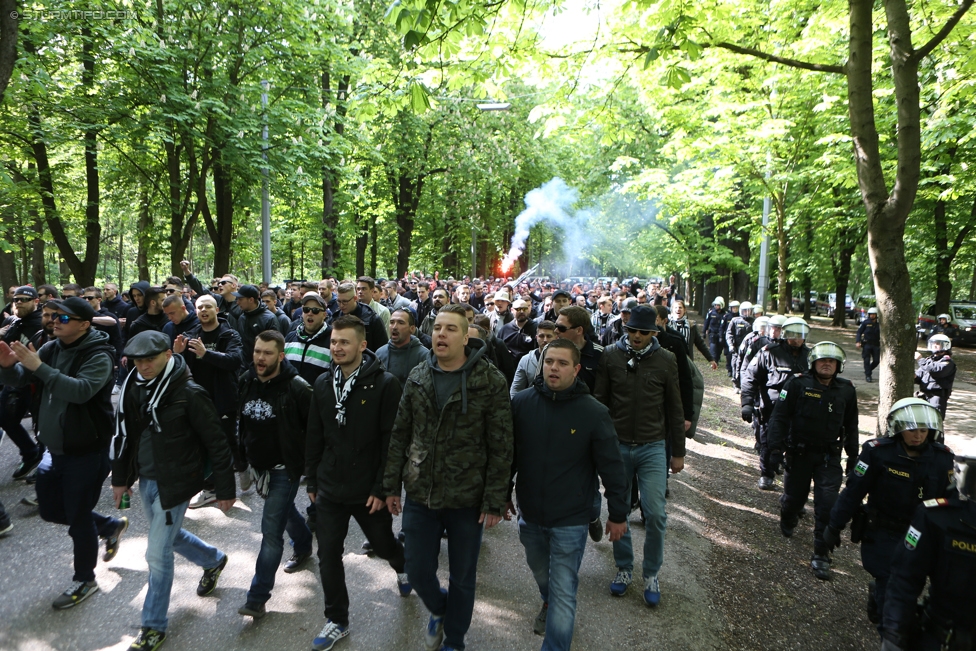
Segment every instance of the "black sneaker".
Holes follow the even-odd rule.
[[[129,651],[154,651],[160,647],[165,640],[166,636],[164,632],[145,627],[143,627],[137,637],[129,647]]]
[[[74,607],[99,590],[99,587],[95,581],[88,582],[80,581],[74,581],[72,585],[53,602],[53,609],[64,610]]]
[[[5,537],[10,534],[13,529],[13,523],[8,520],[5,524],[0,524],[0,538]]]
[[[289,573],[294,573],[300,570],[303,565],[308,561],[311,556],[311,551],[301,554],[295,554],[285,563],[284,572]]]
[[[404,543],[405,539],[405,532],[401,529],[402,530],[398,533],[397,538],[400,543]]]
[[[548,603],[544,602],[541,609],[534,622],[533,630],[534,634],[541,636],[545,636],[546,630],[546,625],[548,609]]]
[[[43,458],[43,454],[40,454],[33,458],[33,459],[22,461],[12,475],[13,480],[23,480],[36,470]]]
[[[128,525],[128,518],[122,517],[116,531],[111,535],[104,538],[105,544],[105,551],[102,557],[103,562],[109,562],[115,557],[118,551],[121,537],[127,529]]]
[[[879,613],[876,600],[876,591],[877,587],[876,582],[872,580],[869,584],[868,597],[866,609],[868,618],[871,623],[877,624],[881,622],[881,613]]]
[[[780,521],[780,526],[781,532],[783,536],[788,538],[792,536],[797,525],[797,520],[793,519],[790,523],[781,518]]]
[[[365,555],[370,556],[374,553],[373,547],[370,541],[367,540],[362,543],[361,550]]]
[[[215,567],[210,569],[205,569],[197,588],[197,592],[198,596],[206,596],[212,593],[217,585],[217,581],[222,571],[225,567],[228,561],[228,557],[225,553],[224,559]]]
[[[589,523],[588,530],[589,536],[594,542],[598,542],[602,540],[604,531],[600,518],[597,518]]]
[[[811,563],[811,567],[816,578],[820,580],[828,581],[831,579],[830,566],[831,564],[829,556],[821,554],[815,554],[812,558]]]
[[[266,612],[266,608],[265,604],[256,604],[248,601],[246,604],[238,609],[238,614],[251,617],[256,620],[265,616]]]

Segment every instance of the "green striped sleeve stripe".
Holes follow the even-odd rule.
[[[302,362],[304,353],[304,361],[314,363],[318,362],[321,365],[326,366],[331,363],[331,355],[328,348],[315,345],[310,345],[306,351],[304,345],[299,342],[290,342],[285,345],[286,360],[297,362]]]

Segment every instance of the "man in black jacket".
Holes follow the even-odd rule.
[[[152,286],[144,288],[143,311],[137,318],[126,324],[128,331],[126,337],[127,341],[141,332],[152,330],[162,332],[164,325],[169,322],[162,306],[165,296],[161,287]]]
[[[566,651],[570,648],[575,620],[578,573],[586,543],[591,507],[590,493],[578,489],[593,484],[598,474],[604,485],[610,513],[606,528],[610,542],[619,540],[625,531],[628,510],[626,481],[615,430],[607,408],[592,397],[585,385],[577,376],[581,367],[579,349],[567,339],[556,339],[545,348],[541,372],[531,388],[516,395],[512,402],[515,442],[515,463],[519,534],[529,566],[539,587],[544,606],[535,621],[535,634],[546,636],[543,648]]]
[[[349,634],[349,597],[345,583],[342,555],[350,517],[355,518],[376,555],[388,561],[396,573],[400,596],[409,596],[411,588],[404,569],[404,549],[392,533],[392,516],[386,508],[382,483],[391,433],[401,395],[401,387],[396,378],[384,369],[373,353],[367,349],[365,328],[357,317],[342,316],[333,323],[331,338],[332,361],[330,371],[321,375],[315,382],[315,400],[308,419],[307,460],[308,494],[316,505],[320,568],[325,598],[326,625],[313,642],[313,649],[330,649],[335,642]]]
[[[262,517],[262,541],[246,602],[237,612],[258,619],[265,615],[265,603],[269,600],[284,550],[284,531],[288,532],[294,544],[294,553],[285,566],[284,571],[290,573],[298,571],[311,555],[313,535],[294,505],[305,463],[305,434],[312,395],[311,387],[284,358],[284,337],[274,328],[259,333],[254,343],[253,364],[241,381],[239,422],[240,438],[260,496],[265,499]]]
[[[367,348],[374,353],[389,341],[387,328],[382,320],[368,305],[357,301],[356,287],[351,283],[341,283],[337,290],[337,299],[341,314],[354,316],[361,320],[364,326],[366,333]],[[333,315],[337,317],[341,315]]]
[[[215,299],[207,293],[196,300],[196,326],[176,336],[173,342],[173,352],[183,355],[196,383],[205,389],[213,402],[233,457],[234,470],[238,473],[242,492],[248,490],[251,484],[246,461],[237,440],[237,413],[238,405],[237,380],[244,365],[240,336],[218,312]],[[189,508],[198,508],[217,501],[214,482],[209,478],[204,481],[204,490],[190,502]]]
[[[158,331],[147,331],[136,335],[127,343],[124,352],[134,367],[124,382],[120,395],[115,437],[112,442],[112,485],[116,507],[138,478],[143,508],[148,522],[148,539],[146,557],[150,573],[147,596],[142,611],[142,629],[129,651],[148,651],[156,649],[166,637],[167,614],[174,573],[174,551],[205,570],[196,590],[199,597],[211,594],[228,560],[227,555],[181,527],[189,500],[202,486],[207,459],[211,464],[221,510],[227,512],[235,502],[235,487],[230,453],[220,427],[214,406],[206,392],[192,380],[182,356],[171,354],[169,337]]]
[[[241,337],[243,349],[243,358],[247,364],[252,358],[256,338],[258,334],[268,330],[278,330],[278,324],[276,316],[267,309],[260,299],[260,291],[255,285],[242,285],[233,295],[241,312],[236,322],[236,328]]]

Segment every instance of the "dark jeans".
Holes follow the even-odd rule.
[[[444,646],[463,651],[465,635],[471,623],[475,596],[477,563],[479,558],[483,527],[479,522],[480,513],[478,507],[433,510],[408,498],[404,502],[402,525],[406,536],[405,551],[405,565],[412,587],[433,615],[444,616]],[[441,534],[445,529],[448,536],[449,588],[446,592],[442,590],[436,573],[441,545]]]
[[[871,377],[875,368],[880,364],[880,347],[866,344],[862,344],[862,357],[864,369],[866,377]]]
[[[317,511],[317,536],[319,543],[318,554],[325,601],[325,617],[343,626],[347,626],[349,621],[349,600],[342,558],[350,518],[354,518],[373,547],[374,553],[382,559],[387,560],[396,573],[404,573],[405,559],[403,546],[395,537],[392,530],[392,516],[386,509],[370,514],[363,503],[345,504],[332,501],[323,496],[318,496],[316,501]]]
[[[891,560],[897,547],[904,539],[904,534],[881,528],[868,528],[861,545],[862,566],[875,578],[875,598],[878,612],[883,614],[884,610],[885,596],[890,575]],[[879,633],[883,631],[883,619],[876,625]]]
[[[814,553],[820,555],[829,555],[829,550],[822,538],[824,529],[829,523],[829,516],[838,496],[843,477],[843,473],[839,456],[832,456],[822,453],[810,453],[800,454],[788,453],[786,461],[784,479],[784,492],[780,499],[781,509],[781,519],[791,527],[795,527],[801,510],[809,497],[811,480],[813,483],[815,524],[814,529]]]
[[[721,362],[721,358],[722,354],[725,350],[724,342],[717,336],[714,338],[710,338],[709,349],[712,357],[717,364]]]
[[[101,492],[104,481],[109,473],[110,465],[107,450],[80,456],[54,455],[46,452],[38,470],[36,488],[40,517],[46,521],[70,526],[68,532],[74,543],[74,581],[94,581],[100,536],[107,536],[114,532],[120,523],[118,519],[101,515],[93,511]]]
[[[8,515],[5,510],[4,505],[0,501],[0,529],[4,529],[10,524],[10,520]]]
[[[44,450],[44,446],[35,441],[34,437],[20,424],[29,409],[31,397],[31,388],[28,386],[20,388],[5,387],[0,393],[0,426],[7,434],[19,449],[22,460],[26,462],[36,459]]]
[[[247,597],[247,603],[264,604],[270,599],[275,580],[275,576],[284,553],[284,534],[286,530],[294,542],[295,555],[303,555],[312,551],[312,534],[295,506],[295,499],[301,480],[291,481],[286,470],[270,470],[269,495],[264,501],[261,521],[262,541],[255,568],[255,572]]]
[[[759,449],[760,472],[762,476],[770,477],[774,477],[781,466],[783,462],[783,457],[782,452],[770,450],[767,437],[768,431],[768,416],[760,418],[754,417],[753,425],[757,432]],[[757,417],[760,412],[756,411]]]

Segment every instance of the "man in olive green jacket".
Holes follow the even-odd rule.
[[[467,338],[468,324],[463,306],[446,304],[437,314],[432,332],[432,356],[412,370],[406,381],[393,428],[383,486],[389,510],[396,516],[401,510],[401,486],[406,489],[402,525],[405,537],[406,570],[411,584],[431,614],[424,641],[430,651],[438,650],[443,639],[445,648],[464,650],[464,639],[473,611],[477,566],[483,528],[496,525],[505,510],[513,452],[513,428],[507,382],[502,374],[484,358],[485,346],[481,340]],[[450,592],[442,590],[436,573],[442,533],[446,529],[450,551]]]

